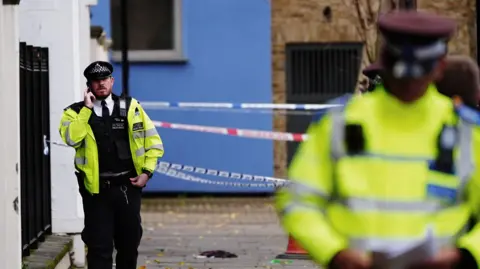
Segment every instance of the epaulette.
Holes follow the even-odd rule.
[[[84,103],[82,100],[81,102],[77,102],[72,104],[64,109],[64,111],[68,111],[66,110],[71,109],[78,113],[79,113],[79,112],[84,105]]]
[[[331,105],[339,105],[339,106],[343,107],[352,99],[353,95],[354,94],[346,94],[344,95],[343,95],[328,101],[326,104]],[[333,109],[339,108],[337,107],[331,107],[333,108],[328,108],[317,112],[313,115],[312,120],[312,122],[319,122],[327,113]]]

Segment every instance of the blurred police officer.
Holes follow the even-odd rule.
[[[381,71],[381,64],[378,62],[374,62],[362,70],[362,74],[366,76],[368,78],[367,79],[360,89],[361,92],[364,93],[373,91],[377,85],[381,84],[381,75],[380,77]]]
[[[458,96],[462,99],[464,104],[472,108],[477,109],[480,95],[480,79],[479,68],[476,62],[471,57],[460,55],[454,55],[446,57],[446,63],[445,70],[441,78],[435,82],[439,92],[450,97]]]
[[[480,228],[478,224],[471,232],[465,232],[469,217],[480,212],[480,146],[479,131],[457,114],[467,109],[438,92],[433,82],[442,75],[447,51],[447,41],[454,34],[455,24],[451,19],[424,13],[399,11],[384,15],[379,20],[378,25],[387,45],[382,50],[381,58],[383,83],[362,98],[354,97],[343,107],[333,109],[324,117],[311,125],[308,132],[310,138],[301,144],[289,168],[289,177],[293,182],[278,192],[277,206],[284,227],[317,262],[329,268],[342,269],[369,269],[376,265],[369,254],[373,251],[383,251],[393,248],[407,248],[424,239],[428,229],[441,250],[436,257],[429,257],[417,264],[412,264],[407,261],[399,268],[445,269],[458,268],[467,269],[480,268]],[[464,115],[472,115],[475,111],[470,110]],[[480,115],[476,114],[470,117],[478,119]]]
[[[85,213],[85,226],[81,236],[88,248],[87,261],[89,269],[111,269],[113,262],[112,256],[114,245],[117,251],[116,260],[116,269],[135,269],[142,232],[140,212],[142,190],[156,168],[157,160],[164,153],[162,141],[153,124],[136,99],[116,96],[111,92],[114,82],[112,65],[107,62],[98,61],[89,65],[84,72],[88,88],[84,94],[84,101],[72,104],[64,110],[60,125],[60,133],[64,142],[75,149],[75,166]]]

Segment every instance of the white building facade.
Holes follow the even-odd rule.
[[[4,127],[1,133],[0,146],[1,146],[0,157],[0,165],[2,173],[2,184],[0,184],[0,217],[2,221],[0,223],[0,268],[22,268],[21,259],[21,228],[20,195],[20,126],[19,103],[19,32],[18,22],[19,20],[18,11],[19,13],[18,1],[6,0],[2,0],[0,7],[0,112],[0,120]]]

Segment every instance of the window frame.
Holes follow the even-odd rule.
[[[174,15],[173,24],[173,41],[174,45],[172,50],[128,50],[128,60],[131,62],[182,62],[186,61],[185,57],[184,57],[182,32],[182,0],[173,0],[173,11]],[[122,59],[121,50],[111,50],[111,59],[115,62],[120,62]]]

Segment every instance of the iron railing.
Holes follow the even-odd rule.
[[[48,48],[34,47],[22,42],[20,46],[20,122],[21,178],[21,214],[22,236],[22,250],[23,256],[28,256],[31,250],[38,248],[38,243],[44,241],[46,235],[51,233],[51,194],[50,171],[50,157],[49,152],[44,152],[44,142],[50,140],[49,111],[49,73]]]

